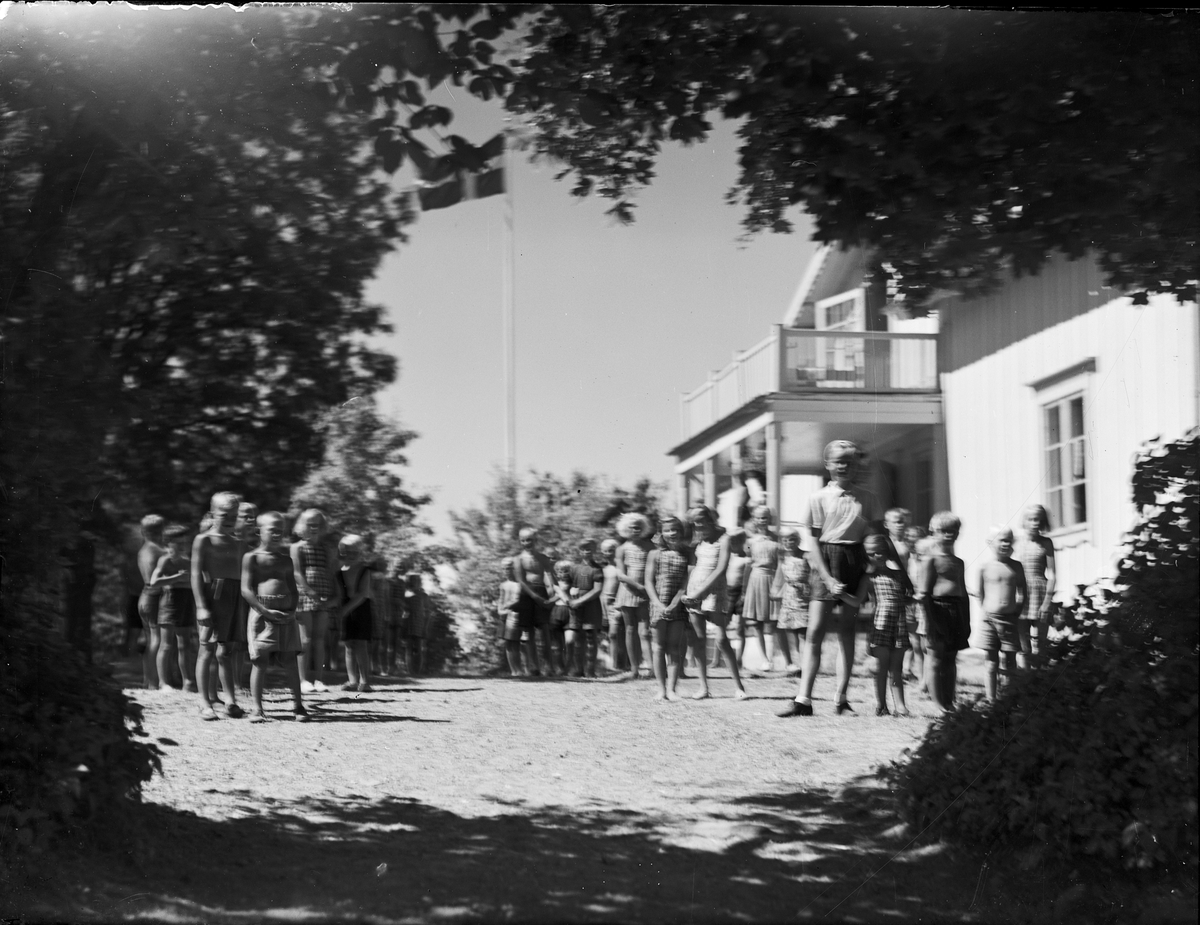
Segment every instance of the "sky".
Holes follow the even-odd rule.
[[[806,215],[795,212],[795,232],[741,239],[741,208],[723,201],[737,174],[735,125],[718,121],[707,142],[688,148],[673,144],[664,148],[654,183],[638,195],[635,224],[624,227],[605,214],[606,200],[572,197],[570,180],[554,181],[555,167],[514,152],[510,179],[515,213],[516,471],[550,472],[563,477],[578,469],[630,487],[639,476],[669,482],[673,463],[665,452],[681,441],[680,398],[730,361],[734,351],[754,345],[781,320],[815,249]],[[399,378],[378,396],[381,412],[420,436],[408,446],[407,485],[434,495],[423,516],[439,539],[450,539],[449,513],[478,505],[504,462],[503,293],[503,197],[495,196],[421,214],[408,230],[410,241],[386,258],[366,295],[385,307],[395,332],[375,344],[398,358]],[[450,89],[430,98],[451,107],[456,118],[447,130],[480,143],[507,126],[504,110]],[[393,180],[398,189],[412,183],[412,172],[402,169]]]

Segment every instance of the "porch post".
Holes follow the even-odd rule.
[[[687,473],[676,473],[675,480],[675,502],[676,512],[682,519],[686,514],[688,503],[688,477]]]
[[[766,425],[766,479],[767,503],[778,517],[780,513],[781,491],[781,447],[780,422],[772,421]]]
[[[716,461],[715,457],[709,457],[703,461],[703,493],[705,506],[712,510],[716,510],[717,500],[717,490]]]

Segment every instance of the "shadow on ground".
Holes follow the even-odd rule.
[[[240,816],[219,822],[156,805],[143,806],[145,836],[133,850],[69,861],[17,899],[17,912],[28,920],[101,920],[126,919],[221,922],[284,920],[456,921],[460,920],[666,922],[763,921],[997,921],[1001,902],[1012,903],[979,862],[938,845],[912,848],[890,812],[890,795],[869,780],[835,793],[822,790],[750,796],[682,818],[633,812],[609,804],[576,813],[495,799],[495,815],[469,817],[407,799],[325,798],[286,804],[261,800]]]

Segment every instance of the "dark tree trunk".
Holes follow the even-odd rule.
[[[85,655],[90,663],[92,657],[92,636],[93,592],[96,584],[95,557],[95,542],[85,533],[70,547],[66,550],[67,574],[64,592],[65,633],[67,641]]]

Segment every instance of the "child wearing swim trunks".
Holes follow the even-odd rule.
[[[237,702],[237,689],[231,666],[232,646],[243,631],[235,626],[241,612],[241,547],[236,535],[239,496],[230,492],[218,492],[211,498],[211,527],[194,539],[191,560],[191,583],[196,605],[199,649],[196,666],[196,680],[201,701],[200,716],[205,721],[215,720],[216,691],[209,669],[215,655],[221,688],[226,697],[225,710],[230,718],[239,718],[245,714]]]
[[[957,675],[957,653],[968,648],[971,628],[963,561],[954,554],[954,548],[961,526],[961,520],[953,512],[943,511],[935,514],[930,523],[931,538],[927,543],[917,590],[924,604],[926,613],[926,669],[928,690],[936,705],[944,713],[954,710]]]
[[[985,694],[988,701],[994,701],[997,695],[999,663],[1002,656],[1004,663],[1003,672],[1010,680],[1017,667],[1017,654],[1020,649],[1017,626],[1028,593],[1023,565],[1013,557],[1014,539],[1012,530],[1005,526],[995,525],[989,529],[988,543],[991,555],[982,563],[972,594],[980,600],[984,614],[982,647],[986,655]]]
[[[158,615],[160,642],[157,665],[161,688],[166,688],[173,671],[172,662],[177,662],[181,688],[195,693],[194,667],[195,603],[190,582],[190,545],[187,528],[174,523],[165,529],[163,536],[169,551],[159,559],[150,583],[162,589]]]
[[[572,564],[569,560],[561,559],[554,563],[553,570],[554,583],[551,589],[551,603],[549,631],[554,662],[558,665],[555,673],[567,674],[567,664],[565,649],[565,633],[571,618],[570,602],[572,598],[571,571]]]
[[[249,608],[246,632],[248,651],[251,662],[251,693],[253,708],[250,723],[267,722],[262,697],[270,653],[279,652],[293,700],[293,716],[298,723],[308,721],[308,713],[302,702],[298,665],[295,656],[302,648],[295,606],[299,596],[291,556],[284,546],[285,531],[283,515],[268,511],[257,518],[255,527],[261,544],[242,558],[241,593]]]
[[[551,648],[549,627],[550,623],[551,589],[553,582],[553,565],[547,556],[538,550],[538,532],[530,526],[519,530],[518,539],[521,550],[514,563],[515,579],[522,588],[518,606],[522,629],[530,634],[530,643],[526,652],[532,676],[540,676],[541,672],[538,659],[536,640],[541,640],[541,656],[546,665],[546,675],[552,675],[556,672]]]
[[[887,686],[890,677],[896,715],[911,716],[906,704],[903,683],[903,657],[908,645],[908,638],[904,605],[909,583],[907,575],[897,562],[889,557],[893,550],[886,537],[876,534],[866,537],[864,544],[869,563],[867,573],[862,580],[859,593],[860,607],[869,592],[875,603],[873,625],[868,643],[873,662],[877,703],[876,716],[890,715],[887,704]]]
[[[642,661],[644,641],[647,654],[650,650],[650,634],[649,630],[650,608],[645,575],[649,554],[655,549],[649,520],[644,514],[633,512],[623,515],[617,522],[617,532],[626,540],[617,549],[614,565],[619,583],[615,605],[620,610],[626,629],[626,648],[630,663],[629,678],[637,678]]]
[[[348,679],[341,689],[359,692],[370,692],[370,645],[373,629],[372,603],[368,593],[370,572],[365,562],[365,543],[362,537],[351,534],[343,537],[338,543],[338,554],[342,565],[337,575],[340,586],[342,603],[339,613]]]

